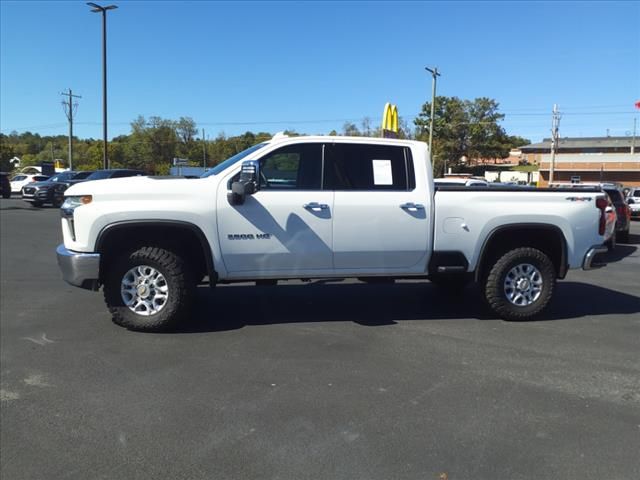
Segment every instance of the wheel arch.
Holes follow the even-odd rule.
[[[103,266],[109,259],[114,247],[122,243],[132,247],[144,244],[156,246],[171,246],[187,255],[191,261],[204,266],[201,273],[209,276],[211,285],[218,279],[214,264],[211,246],[202,229],[193,223],[174,220],[128,220],[111,223],[102,228],[96,239],[95,251],[101,254],[100,275],[101,284],[103,279]]]
[[[541,223],[517,223],[513,224],[502,225],[493,229],[486,237],[480,250],[475,271],[475,280],[478,282],[500,255],[513,248],[524,247],[536,248],[544,252],[551,260],[556,270],[556,276],[561,279],[565,277],[568,270],[568,262],[567,241],[561,229],[557,225]]]

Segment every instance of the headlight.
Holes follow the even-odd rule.
[[[64,201],[61,207],[61,215],[64,217],[72,217],[74,211],[77,207],[91,203],[92,199],[92,195],[86,195],[82,196],[67,196]]]
[[[64,202],[61,208],[64,209],[74,209],[81,205],[85,205],[91,203],[92,199],[92,195],[87,195],[83,196],[70,196],[66,197]]]

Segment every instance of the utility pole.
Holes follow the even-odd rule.
[[[632,137],[631,149],[630,153],[633,155],[635,152],[635,144],[636,134],[637,118],[634,118],[633,134]]]
[[[69,87],[68,92],[62,92],[61,95],[68,97],[68,101],[66,100],[62,102],[62,104],[69,122],[68,156],[68,164],[69,170],[73,170],[73,118],[75,111],[78,107],[78,103],[73,103],[73,98],[83,98],[80,96],[72,94],[72,91]]]
[[[103,85],[103,169],[109,169],[107,146],[107,60],[107,26],[106,21],[107,15],[107,11],[119,8],[115,5],[110,5],[105,7],[89,2],[86,4],[93,8],[91,12],[102,14],[102,51]]]
[[[432,96],[430,117],[429,138],[429,153],[431,158],[432,164],[432,169],[434,164],[433,161],[434,161],[432,147],[433,132],[434,120],[434,112],[436,93],[436,89],[437,77],[441,75],[436,67],[432,68],[426,67],[424,69],[431,73],[432,77]],[[446,175],[446,159],[445,157],[444,169],[445,168],[444,172]]]
[[[203,147],[203,167],[206,168],[206,143],[205,130],[203,127],[202,132],[202,137],[203,143],[202,141]]]
[[[550,171],[549,180],[549,184],[553,183],[554,179],[555,161],[558,143],[558,134],[560,119],[561,117],[558,111],[557,104],[554,104],[553,108],[552,125],[551,152]]]

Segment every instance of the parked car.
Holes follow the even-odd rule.
[[[3,199],[4,198],[10,198],[11,194],[11,185],[9,179],[9,174],[5,172],[0,172],[0,193]]]
[[[605,193],[595,187],[578,192],[567,189],[505,189],[499,192],[485,188],[444,188],[434,191],[428,147],[424,142],[378,138],[277,136],[237,154],[208,171],[202,178],[146,177],[80,183],[67,190],[61,211],[63,242],[57,249],[57,259],[64,280],[75,286],[96,290],[103,286],[106,303],[116,324],[132,329],[150,331],[169,327],[189,318],[196,285],[208,278],[208,284],[286,279],[341,278],[428,278],[438,284],[458,289],[467,282],[477,282],[488,306],[502,319],[527,320],[542,312],[552,298],[556,281],[565,277],[569,269],[592,269],[597,267],[596,255],[607,250],[602,244],[615,224]]]
[[[633,187],[629,189],[629,190],[626,197],[628,201],[629,200],[633,199],[634,203],[640,203],[640,187]]]
[[[631,211],[625,199],[622,188],[619,184],[602,183],[601,186],[602,190],[608,194],[615,208],[617,218],[615,227],[616,241],[625,243],[628,242],[630,227]]]
[[[40,207],[44,204],[51,204],[55,207],[59,207],[62,203],[62,195],[55,196],[56,188],[62,185],[66,185],[66,182],[79,178],[85,178],[92,172],[86,172],[64,171],[53,176],[42,182],[33,182],[28,184],[22,188],[22,198],[36,207]]]
[[[628,199],[628,204],[630,211],[631,219],[640,218],[640,200],[636,201],[633,197]]]
[[[618,183],[597,183],[591,182],[569,183],[557,182],[549,185],[551,188],[569,188],[578,190],[585,189],[590,189],[595,187],[606,193],[615,213],[616,220],[615,225],[614,235],[606,240],[607,247],[610,251],[614,249],[617,241],[627,242],[628,240],[630,225],[630,218],[631,212],[625,199],[623,186]]]
[[[121,178],[125,177],[138,176],[142,176],[146,175],[144,171],[133,169],[108,169],[103,170],[97,170],[92,173],[86,179],[86,181]]]
[[[13,177],[10,181],[11,189],[11,193],[20,193],[23,187],[28,184],[32,182],[38,182],[43,181],[49,178],[49,177],[45,175],[35,174],[18,174]]]
[[[636,218],[640,218],[640,187],[631,187],[628,192],[627,197],[627,202],[629,206],[630,210],[631,217],[632,219]]]
[[[111,178],[121,178],[133,176],[146,175],[143,171],[131,169],[106,169],[104,170],[99,170],[88,172],[83,172],[83,175],[74,178],[65,182],[61,182],[56,188],[54,192],[54,197],[56,205],[61,205],[64,200],[64,193],[66,189],[73,185],[87,181],[110,179]]]

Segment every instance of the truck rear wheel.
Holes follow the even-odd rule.
[[[143,331],[162,331],[174,326],[188,317],[193,301],[195,283],[187,264],[180,256],[171,251],[154,247],[142,247],[118,259],[106,273],[104,287],[104,298],[115,323],[132,330]]]
[[[484,283],[484,294],[489,307],[500,317],[507,320],[529,320],[544,310],[552,297],[556,276],[555,269],[550,259],[542,252],[533,248],[518,248],[508,252],[499,258],[488,274]]]

